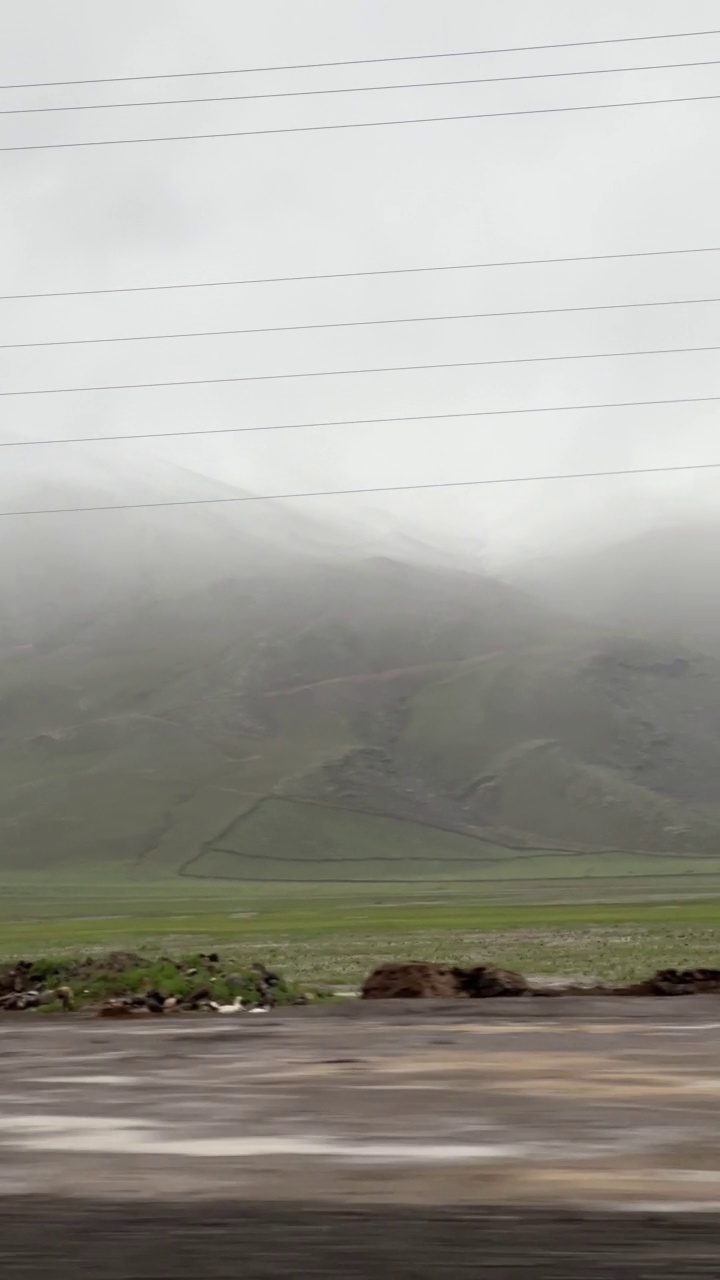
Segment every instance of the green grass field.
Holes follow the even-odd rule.
[[[477,885],[482,893],[486,885],[496,895],[501,882],[505,892],[538,882],[567,882],[576,885],[593,880],[665,880],[669,878],[703,878],[714,874],[720,888],[720,862],[716,857],[618,851],[584,852],[580,849],[513,848],[479,835],[469,835],[420,822],[312,801],[270,796],[253,802],[198,853],[182,864],[181,872],[199,881],[208,880],[276,885],[298,884],[313,887],[335,881],[354,893],[356,886],[451,882]]]
[[[596,977],[612,981],[638,978],[662,966],[720,965],[720,877],[708,873],[703,877],[615,878],[464,885],[446,880],[429,883],[277,886],[170,878],[142,883],[70,878],[0,876],[0,954],[7,957],[48,955],[116,948],[174,954],[195,949],[225,949],[244,963],[262,959],[294,982],[354,985],[379,961],[397,958],[465,962],[491,961],[532,974]]]

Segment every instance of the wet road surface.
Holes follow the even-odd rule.
[[[4,1280],[44,1276],[187,1280],[315,1275],[426,1277],[462,1274],[569,1278],[720,1276],[720,998],[691,999],[356,1003],[253,1017],[108,1021],[7,1014],[0,1022],[0,1274]]]

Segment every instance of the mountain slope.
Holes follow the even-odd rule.
[[[493,654],[455,668],[406,697],[394,728],[375,752],[350,752],[344,761],[324,766],[305,782],[309,795],[447,824],[454,828],[496,837],[504,833],[519,843],[553,842],[578,847],[715,853],[718,835],[717,778],[720,765],[720,664],[712,659],[585,635],[564,635],[546,644]]]
[[[319,555],[328,529],[280,507],[265,524],[203,513],[201,523],[164,525],[157,513],[143,512],[143,532],[116,523],[111,541],[90,543],[78,524],[52,545],[55,534],[35,528],[31,549],[17,545],[28,566],[27,578],[4,562],[6,608],[0,642],[0,867],[105,867],[213,874],[237,851],[251,860],[257,875],[295,851],[286,848],[302,825],[303,850],[317,848],[369,859],[367,814],[389,819],[372,828],[384,843],[370,863],[391,855],[402,823],[409,824],[405,875],[422,862],[417,833],[425,831],[428,860],[440,870],[451,846],[475,851],[477,864],[506,847],[610,849],[713,855],[720,835],[716,782],[720,765],[720,661],[675,644],[616,639],[602,627],[552,612],[533,596],[480,574],[392,559]],[[104,482],[108,493],[126,481],[118,474]],[[279,823],[273,797],[289,805]]]

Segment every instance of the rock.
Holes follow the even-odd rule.
[[[97,1017],[108,1018],[118,1018],[135,1016],[136,1010],[129,1004],[122,1000],[116,999],[112,999],[103,1003],[99,1008],[97,1012]]]
[[[256,962],[252,967],[257,976],[255,980],[255,987],[258,1001],[269,1008],[276,1004],[274,990],[283,983],[281,977],[267,968],[263,963]]]
[[[34,1006],[33,999],[36,993],[26,993],[18,991],[12,991],[0,997],[0,1010],[10,1012],[21,1011]],[[35,1003],[39,1003],[38,999]]]
[[[207,987],[201,987],[196,989],[186,996],[181,1002],[182,1007],[187,1010],[196,1010],[205,1006],[211,999],[211,990]]]
[[[30,981],[30,976],[33,966],[31,961],[19,961],[15,965],[6,967],[0,970],[0,996],[8,995],[14,992],[20,992],[26,989]]]

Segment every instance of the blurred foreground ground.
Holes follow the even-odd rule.
[[[589,1000],[358,1004],[222,1019],[170,1019],[121,1023],[7,1014],[0,1023],[0,1269],[3,1280],[100,1277],[104,1280],[225,1280],[318,1275],[413,1277],[516,1274],[537,1280],[720,1275],[720,1001],[709,996],[674,1000]]]

